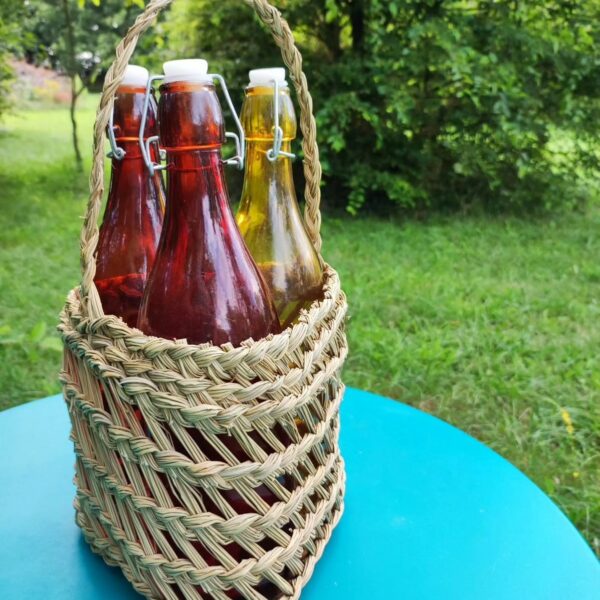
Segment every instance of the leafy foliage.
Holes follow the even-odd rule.
[[[448,209],[518,210],[578,206],[592,195],[588,182],[600,173],[600,157],[596,142],[600,129],[600,59],[596,51],[600,38],[600,0],[497,1],[485,0],[280,0],[276,3],[293,26],[303,53],[318,119],[327,201],[355,214],[364,207],[388,211],[394,206],[413,211]],[[250,11],[237,0],[178,0],[153,32],[142,37],[135,61],[157,71],[165,58],[203,55],[209,57],[213,69],[224,72],[233,90],[243,89],[249,68],[281,64],[280,54]],[[17,3],[0,0],[0,34],[6,31],[7,18],[22,23],[26,56],[33,62],[46,63],[81,79],[87,89],[98,89],[114,54],[114,48],[144,4],[142,0],[60,0],[71,8],[74,30],[72,61],[63,13],[52,0],[33,0]],[[0,113],[7,85],[6,50],[14,42],[0,43]]]
[[[115,47],[125,34],[144,4],[142,0],[67,0],[66,4],[73,28],[73,48],[70,47],[67,22],[62,2],[51,0],[30,0],[26,5],[25,30],[27,35],[25,43],[25,55],[29,61],[38,64],[45,64],[50,67],[78,77],[87,89],[94,91],[101,88],[104,76],[114,57]]]
[[[281,0],[278,4],[294,28],[304,56],[317,112],[328,197],[354,213],[366,205],[388,209],[391,203],[408,209],[445,208],[531,209],[576,204],[585,199],[578,175],[599,167],[593,143],[598,134],[598,93],[600,89],[600,60],[595,49],[600,39],[598,0],[576,3],[568,0],[497,2],[490,0]],[[173,7],[166,26],[170,52],[176,56],[203,54],[221,67],[235,87],[245,84],[247,68],[281,63],[270,39],[262,33],[250,11],[240,9],[238,0],[182,0]],[[575,132],[578,142],[570,147],[567,157],[557,140],[561,131]]]
[[[15,8],[10,0],[0,0],[0,117],[11,107],[11,85],[13,81],[14,74],[9,62],[11,55],[20,45],[18,22],[21,15],[20,7]]]
[[[76,113],[78,99],[86,89],[92,91],[100,89],[116,45],[125,34],[135,15],[144,5],[143,0],[88,0],[63,0],[59,2],[46,0],[28,0],[20,6],[25,16],[24,22],[27,35],[24,46],[28,61],[36,63],[44,63],[67,74],[71,82],[70,109],[73,148],[78,167],[82,167],[82,154],[79,147]]]

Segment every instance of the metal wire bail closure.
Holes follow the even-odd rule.
[[[151,158],[150,148],[153,143],[157,144],[160,158],[163,159],[163,153],[159,146],[159,136],[152,136],[145,140],[145,132],[150,101],[150,97],[153,87],[155,81],[163,80],[165,76],[159,75],[153,75],[148,80],[146,87],[142,112],[142,116],[139,133],[139,144],[144,162],[151,176],[154,176],[157,171],[164,170],[168,167],[159,163],[154,163]]]
[[[240,170],[244,170],[245,158],[245,133],[240,119],[238,113],[235,108],[230,95],[224,78],[219,74],[208,74],[211,79],[217,80],[220,84],[228,106],[237,128],[238,134],[234,132],[226,132],[226,138],[235,140],[236,149],[236,155],[233,157],[224,161],[224,164],[234,166]]]
[[[237,154],[233,157],[224,161],[224,164],[234,166],[240,170],[243,170],[245,161],[245,134],[239,117],[232,100],[225,81],[223,77],[219,74],[209,74],[208,77],[219,82],[228,106],[239,133],[231,132],[225,132],[226,139],[234,139]],[[152,136],[145,140],[145,131],[150,101],[150,96],[154,81],[164,80],[164,75],[156,75],[149,78],[145,94],[142,118],[139,135],[139,142],[142,154],[145,164],[149,171],[151,176],[157,171],[167,169],[167,165],[163,165],[159,163],[154,163],[151,158],[150,147],[153,143],[159,144],[159,136]],[[159,148],[159,156],[164,160],[164,151]]]
[[[274,103],[273,101],[274,109],[274,141],[273,148],[267,152],[267,158],[270,162],[274,162],[282,157],[289,158],[293,160],[297,157],[295,154],[282,151],[281,149],[283,141],[283,130],[279,124],[279,112],[280,108],[279,93],[279,84],[278,80],[274,79],[272,81],[274,85]]]
[[[107,153],[107,157],[113,159],[120,161],[123,160],[126,154],[126,151],[118,146],[116,141],[114,123],[114,99],[113,101],[113,108],[110,113],[107,133],[111,150]]]

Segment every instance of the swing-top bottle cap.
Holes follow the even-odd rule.
[[[249,78],[250,80],[249,87],[259,87],[261,86],[268,87],[272,86],[275,80],[281,88],[287,86],[286,76],[286,72],[284,68],[264,68],[262,69],[254,69],[249,72]]]
[[[210,82],[211,78],[208,75],[208,64],[206,60],[202,59],[182,59],[165,62],[163,67],[165,78],[163,83],[169,83],[177,81]]]
[[[136,65],[127,65],[121,84],[123,86],[146,87],[150,76],[149,72],[146,68]]]

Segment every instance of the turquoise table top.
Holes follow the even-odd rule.
[[[303,600],[401,599],[406,600],[600,600],[600,563],[567,518],[532,482],[502,458],[472,438],[434,418],[396,402],[356,390],[348,390],[342,409],[342,448],[347,463],[348,483],[346,512],[303,595]],[[139,598],[118,570],[107,566],[87,548],[75,526],[72,504],[73,449],[68,439],[69,425],[66,407],[60,397],[51,397],[0,413],[0,600],[87,600]]]

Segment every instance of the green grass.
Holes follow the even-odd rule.
[[[345,375],[347,383],[407,402],[453,423],[499,451],[531,477],[561,505],[596,550],[600,550],[600,372],[597,361],[600,338],[600,213],[594,212],[534,222],[511,219],[460,218],[404,223],[373,219],[327,219],[325,224],[326,258],[339,269],[350,301],[350,356]],[[55,377],[60,365],[60,349],[52,332],[65,295],[78,279],[78,235],[86,194],[86,176],[73,170],[66,112],[57,110],[23,112],[7,119],[0,132],[0,401],[0,410],[59,390]],[[93,111],[88,107],[80,113],[83,147],[89,148]]]
[[[8,117],[0,126],[0,333],[0,410],[57,391],[56,379],[61,357],[60,346],[54,332],[58,314],[67,292],[78,282],[78,234],[86,196],[86,175],[75,170],[70,146],[68,112],[64,109],[45,109],[20,113]],[[86,148],[90,147],[93,110],[87,109],[81,113],[82,141]]]

